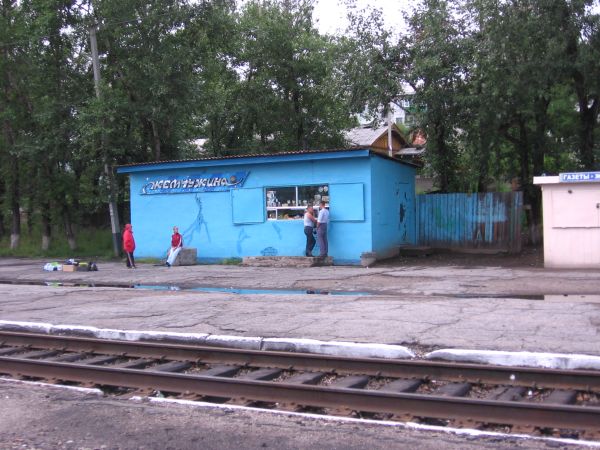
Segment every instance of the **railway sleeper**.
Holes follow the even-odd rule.
[[[378,390],[382,392],[397,393],[411,393],[416,391],[423,383],[423,381],[419,379],[399,379],[388,383]]]
[[[543,401],[546,403],[563,404],[568,405],[575,404],[577,399],[577,392],[572,390],[553,390]]]
[[[120,356],[112,355],[97,355],[89,358],[85,358],[82,360],[78,361],[78,363],[88,365],[102,365],[109,364],[120,359]]]
[[[502,386],[495,389],[489,396],[490,400],[505,401],[521,401],[528,390],[524,387],[519,386],[513,387]]]
[[[223,365],[217,365],[209,369],[203,370],[197,374],[203,376],[222,377],[232,377],[241,370],[241,366]]]
[[[153,361],[155,360],[145,359],[136,359],[132,360],[119,363],[114,365],[115,368],[134,369],[143,369],[148,366],[155,362]]]
[[[84,353],[65,353],[50,358],[46,358],[50,361],[63,362],[73,362],[81,360],[87,357],[89,357],[89,355]]]
[[[180,372],[185,370],[192,366],[192,363],[188,362],[176,361],[169,362],[150,367],[148,370],[154,371],[165,372]]]
[[[56,355],[60,353],[59,351],[53,350],[37,350],[33,351],[30,351],[19,355],[20,358],[31,359],[45,359]]]
[[[469,383],[449,383],[444,385],[437,389],[432,393],[435,395],[455,397],[463,397],[467,395],[470,391],[473,386]]]
[[[282,369],[263,368],[265,369],[259,369],[255,371],[249,372],[238,378],[247,380],[266,381],[270,381],[280,376],[283,371]]]
[[[368,376],[349,376],[337,379],[333,381],[330,385],[330,387],[341,388],[361,389],[365,387],[370,379]]]
[[[22,348],[14,347],[6,347],[4,348],[0,348],[0,356],[6,356],[14,354],[19,352],[22,351]]]
[[[284,381],[287,383],[292,384],[296,384],[315,385],[319,383],[325,376],[326,374],[322,372],[306,372],[302,373],[298,373],[293,375]]]

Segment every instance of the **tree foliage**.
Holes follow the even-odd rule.
[[[392,103],[401,104],[410,97],[417,127],[427,134],[426,166],[437,176],[440,190],[481,191],[496,183],[519,178],[536,221],[540,196],[531,184],[532,176],[568,170],[598,170],[600,91],[600,0],[421,0],[408,15],[401,32],[386,27],[382,11],[352,9],[349,31],[339,36],[324,35],[314,27],[314,0],[250,0],[239,4],[233,0],[0,0],[0,238],[10,234],[10,245],[17,248],[23,225],[20,218],[27,217],[27,233],[40,228],[43,248],[48,248],[53,233],[64,232],[75,249],[78,226],[107,225],[108,180],[105,165],[246,153],[344,146],[343,130],[355,125],[357,113],[381,119]],[[90,46],[90,28],[96,29],[100,58],[100,96],[95,95]],[[118,198],[122,213],[128,197],[124,179],[119,180]],[[201,154],[194,141],[206,140]]]
[[[365,80],[364,74],[345,80],[357,86],[355,103],[371,104],[375,98],[383,102],[397,102],[406,97],[406,84],[412,87],[412,99],[418,111],[417,127],[425,131],[427,138],[426,160],[438,178],[438,186],[442,191],[459,190],[484,190],[494,182],[518,178],[525,193],[526,203],[532,205],[533,221],[539,221],[540,192],[532,184],[533,176],[564,170],[597,170],[598,136],[600,21],[598,0],[461,0],[422,0],[408,16],[406,32],[398,36],[382,34],[379,23],[355,19],[350,32],[365,48],[361,49],[362,63],[369,67],[388,67],[388,73],[393,73],[395,82],[388,85],[389,75],[373,72],[374,81]]]

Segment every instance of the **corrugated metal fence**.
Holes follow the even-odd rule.
[[[417,195],[416,209],[417,213],[417,245],[439,248],[492,249],[513,252],[519,252],[521,248],[521,240],[522,192],[509,192],[508,193],[444,194],[429,194]]]

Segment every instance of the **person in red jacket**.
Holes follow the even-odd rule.
[[[123,233],[123,249],[126,255],[126,263],[128,268],[136,268],[134,260],[134,256],[133,253],[135,249],[135,241],[133,235],[132,228],[132,224],[126,224]]]

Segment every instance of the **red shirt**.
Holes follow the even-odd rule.
[[[183,242],[181,234],[177,233],[172,234],[171,247],[181,247],[183,246]]]

